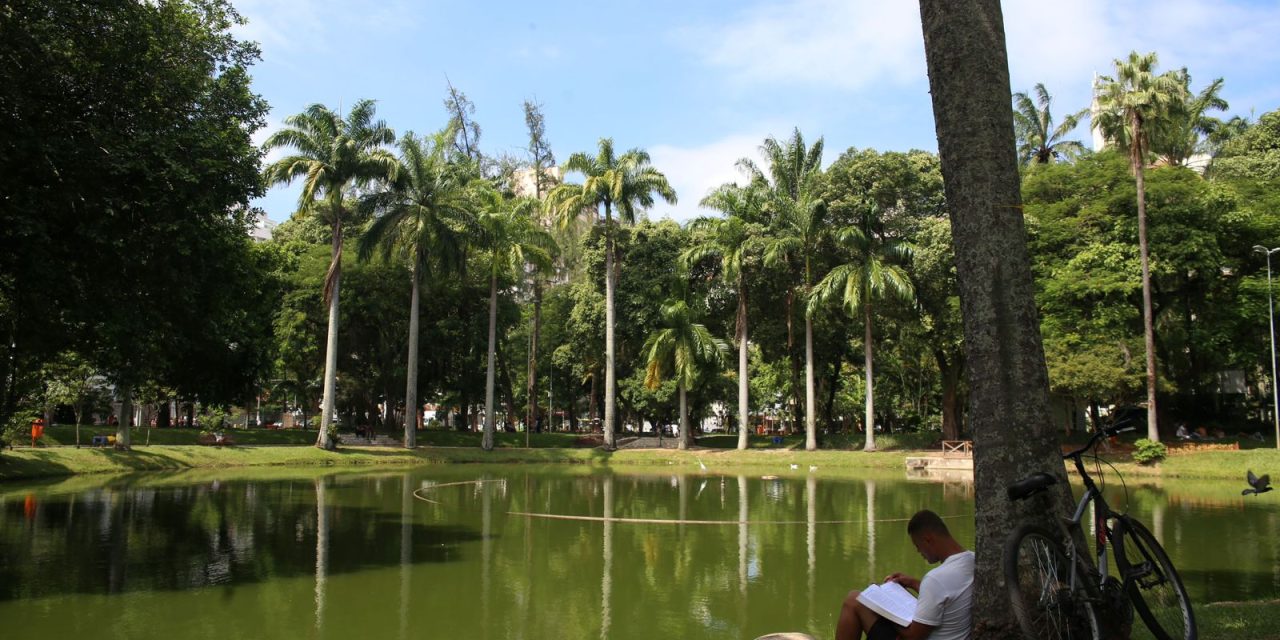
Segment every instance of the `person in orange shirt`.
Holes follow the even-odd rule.
[[[32,448],[37,445],[37,440],[43,436],[45,425],[43,418],[36,418],[31,425]]]

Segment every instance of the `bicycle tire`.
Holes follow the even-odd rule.
[[[1140,522],[1126,515],[1117,517],[1118,543],[1114,544],[1116,563],[1126,591],[1137,612],[1153,635],[1160,640],[1196,640],[1198,633],[1189,597],[1175,567],[1158,541]]]
[[[1005,580],[1015,617],[1024,636],[1032,640],[1048,639],[1065,640],[1101,639],[1100,626],[1092,603],[1079,591],[1072,591],[1069,579],[1072,561],[1057,538],[1044,529],[1028,523],[1016,530],[1006,543],[1003,558]]]

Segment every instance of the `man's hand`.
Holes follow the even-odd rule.
[[[884,583],[895,582],[908,589],[918,592],[920,585],[920,580],[906,574],[895,572],[885,578]]]

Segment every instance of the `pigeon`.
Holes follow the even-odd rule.
[[[1250,469],[1247,473],[1246,479],[1251,488],[1242,490],[1241,495],[1255,494],[1255,495],[1267,492],[1273,489],[1270,485],[1269,474],[1265,474],[1260,477],[1256,476]]]

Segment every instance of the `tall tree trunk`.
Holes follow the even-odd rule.
[[[494,419],[495,373],[496,339],[497,283],[497,274],[491,274],[491,287],[489,303],[488,348],[486,376],[486,390],[484,423],[482,441],[482,448],[487,451],[492,450],[494,446]]]
[[[528,410],[525,428],[527,434],[534,429],[539,416],[536,379],[537,375],[537,362],[540,337],[540,322],[542,299],[542,285],[535,275],[534,292],[534,311],[532,321],[532,328],[530,340],[527,385]]]
[[[591,417],[591,430],[595,431],[595,419],[599,412],[599,407],[596,403],[596,398],[595,381],[598,376],[596,371],[591,371],[591,396],[586,401],[588,404],[588,412]]]
[[[785,306],[787,333],[787,351],[791,367],[792,397],[792,420],[789,432],[793,432],[803,419],[800,398],[801,388],[801,366],[794,339],[793,316],[795,292],[793,288],[789,288],[785,298]]]
[[[738,350],[738,378],[739,388],[738,393],[739,431],[737,448],[742,451],[748,448],[749,426],[749,404],[748,355],[747,296],[743,277],[739,274],[738,283],[739,300],[737,316]]]
[[[504,430],[508,432],[514,432],[514,424],[518,415],[517,408],[515,404],[514,387],[507,349],[502,349],[497,352],[498,370],[502,377],[504,402],[506,409],[504,423]]]
[[[1157,406],[1157,382],[1152,300],[1145,198],[1145,177],[1142,147],[1142,123],[1136,115],[1131,120],[1132,135],[1130,157],[1131,165],[1135,176],[1138,219],[1138,226],[1141,266],[1143,305],[1144,341],[1146,356],[1147,419],[1148,432],[1146,437],[1153,441],[1159,441]]]
[[[806,450],[811,451],[816,450],[817,446],[815,408],[816,404],[815,393],[812,320],[806,312],[805,317],[805,351],[806,355],[805,370],[805,418]]]
[[[341,272],[342,232],[342,212],[340,204],[335,209],[335,221],[333,225],[332,254],[329,270],[326,279],[325,292],[329,299],[329,311],[322,408],[317,446],[329,450],[335,449],[335,443],[332,437],[331,429],[336,432],[331,423],[334,412],[335,400],[338,347],[339,305]]]
[[[940,370],[942,386],[942,399],[941,403],[942,417],[942,432],[944,440],[958,440],[960,436],[960,415],[959,398],[960,366],[949,359],[939,350],[935,354]]]
[[[1030,519],[1049,524],[1069,505],[1069,488],[1048,411],[1048,384],[1022,214],[1003,20],[999,0],[919,0],[945,193],[952,223],[971,398],[975,457],[976,549],[973,620],[975,638],[1020,637],[1009,613],[1001,563],[1005,539],[1020,522]],[[1058,490],[1051,493],[1052,508],[1007,500],[1005,486],[1035,471],[1046,471],[1059,477]]]
[[[122,384],[117,388],[121,398],[121,407],[118,424],[116,442],[117,448],[122,448],[127,449],[131,447],[131,429],[134,412],[132,396],[132,388],[127,384]]]
[[[411,299],[409,325],[404,421],[404,446],[411,449],[416,447],[416,433],[421,411],[418,405],[417,391],[418,387],[418,350],[419,328],[420,276],[421,251],[416,251],[412,272]]]
[[[681,450],[687,450],[692,440],[692,432],[688,417],[687,396],[685,385],[681,382],[678,386],[679,411],[680,429],[680,436],[678,440],[678,448]]]
[[[615,247],[613,234],[611,209],[607,202],[605,206],[606,220],[605,236],[606,252],[605,277],[606,281],[606,361],[604,397],[605,409],[603,431],[604,447],[609,450],[616,448],[615,435],[615,332],[614,328],[615,318]]]
[[[864,360],[866,393],[865,402],[865,438],[864,451],[872,452],[876,450],[874,431],[875,420],[873,378],[873,342],[871,312],[871,303],[869,297],[869,291],[864,291],[863,309],[864,313]]]

